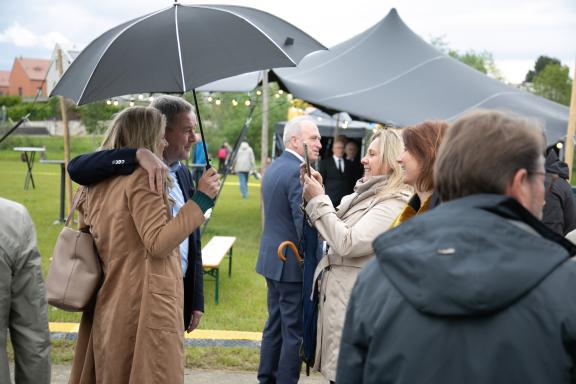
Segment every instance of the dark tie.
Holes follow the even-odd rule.
[[[338,168],[341,173],[343,173],[342,159],[338,159]]]

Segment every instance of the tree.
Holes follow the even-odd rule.
[[[449,47],[449,44],[444,39],[444,37],[431,37],[431,45],[441,52],[487,75],[489,75],[497,79],[501,79],[502,77],[494,62],[492,54],[486,51],[477,52],[473,50],[469,50],[463,53]]]
[[[570,104],[571,91],[572,87],[572,82],[570,78],[568,66],[562,66],[559,64],[554,62],[547,65],[534,76],[533,81],[533,92],[538,95],[567,106]]]
[[[559,66],[561,65],[560,60],[550,57],[544,55],[540,55],[537,59],[533,70],[528,71],[525,78],[525,83],[531,83],[534,81],[534,77],[544,70],[544,68],[550,64],[555,64]]]
[[[213,158],[218,148],[226,141],[231,145],[234,145],[248,115],[249,108],[246,104],[247,99],[257,103],[246,138],[252,147],[256,158],[260,158],[261,148],[261,130],[262,124],[261,117],[262,113],[261,98],[245,93],[211,93],[213,94],[198,95],[198,100],[200,107],[200,112],[207,143]],[[288,108],[292,106],[285,93],[280,93],[277,84],[270,82],[269,127],[269,138],[273,137],[275,126],[278,121],[286,120]],[[193,98],[189,92],[184,97],[193,104]]]
[[[78,110],[80,114],[80,118],[88,133],[103,133],[107,123],[115,113],[119,112],[123,108],[118,106],[110,105],[103,101],[100,101],[81,106]]]

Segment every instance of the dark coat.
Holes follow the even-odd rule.
[[[102,151],[78,156],[69,163],[68,172],[72,180],[81,185],[89,185],[98,183],[114,175],[128,175],[135,171],[137,165],[136,156],[136,150],[127,148]],[[203,276],[200,233],[198,229],[189,236],[189,260],[187,270],[184,276],[184,322],[186,328],[190,322],[192,310],[204,311]],[[194,194],[194,186],[190,172],[184,166],[177,171],[178,182],[186,201]]]
[[[321,175],[322,176],[326,195],[328,195],[334,207],[337,207],[340,203],[342,197],[352,193],[355,182],[351,181],[353,169],[353,163],[343,158],[342,159],[344,167],[344,172],[341,172],[338,168],[333,156],[331,156],[320,161],[318,170]]]
[[[497,195],[476,195],[446,203],[379,236],[374,243],[376,257],[361,272],[354,288],[347,312],[337,370],[337,383],[380,383],[409,384],[418,383],[531,384],[555,384],[576,382],[573,376],[576,352],[576,263],[569,257],[576,252],[575,246],[543,225],[514,199]]]
[[[559,160],[554,150],[550,150],[546,158],[545,199],[546,203],[544,207],[542,221],[559,234],[565,235],[569,232],[576,228],[576,206],[571,187],[567,180],[569,176],[569,170],[567,164]]]

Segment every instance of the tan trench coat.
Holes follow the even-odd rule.
[[[386,176],[372,177],[365,183],[360,180],[355,187],[355,192],[343,198],[337,212],[326,195],[317,196],[309,201],[306,207],[311,222],[329,246],[327,253],[320,262],[316,270],[316,276],[323,272],[320,284],[319,309],[316,352],[314,368],[322,373],[328,380],[335,381],[337,360],[347,304],[354,284],[361,269],[374,255],[372,243],[377,236],[387,230],[406,204],[410,195],[410,190],[385,195],[381,194],[386,185]]]
[[[205,220],[199,207],[190,200],[174,219],[170,219],[165,197],[151,192],[148,183],[148,177],[140,167],[133,174],[112,178],[89,188],[87,195],[80,200],[79,209],[84,223],[89,226],[99,252],[104,274],[103,284],[97,295],[93,308],[83,313],[71,372],[70,383],[182,383],[184,366],[183,357],[183,289],[181,264],[177,246]]]

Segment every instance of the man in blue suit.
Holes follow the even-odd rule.
[[[283,137],[285,152],[268,167],[262,182],[262,196],[264,207],[264,231],[261,239],[259,256],[255,270],[266,278],[268,290],[268,317],[263,333],[258,374],[259,383],[298,383],[301,364],[299,353],[302,336],[302,308],[301,304],[302,284],[302,271],[291,251],[287,250],[285,264],[278,259],[277,250],[280,243],[287,240],[297,244],[300,238],[303,224],[303,213],[300,207],[302,200],[302,187],[299,180],[300,166],[304,159],[304,142],[308,147],[308,156],[311,162],[317,160],[321,147],[319,131],[313,119],[302,116],[293,119],[286,124]]]

